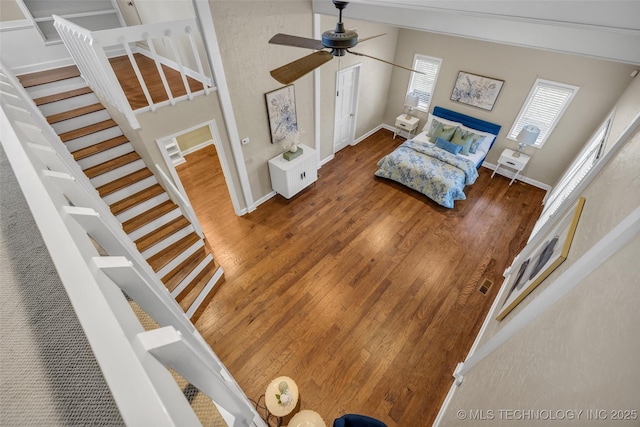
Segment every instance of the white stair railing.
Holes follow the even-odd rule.
[[[118,406],[127,425],[198,425],[197,419],[171,376],[164,367],[148,357],[139,344],[144,332],[119,288],[123,290],[162,327],[171,327],[178,332],[191,353],[190,357],[202,361],[201,375],[205,377],[217,372],[224,380],[217,389],[201,390],[220,406],[230,425],[265,425],[224,366],[146,263],[141,261],[141,256],[95,191],[68,152],[50,128],[41,124],[44,118],[12,75],[2,66],[0,75],[2,143],[13,165],[28,202],[32,203],[32,211],[63,282]],[[115,257],[99,257],[94,243]],[[191,375],[184,366],[175,366],[186,379]]]
[[[196,233],[197,233],[200,238],[204,238],[204,233],[191,204],[188,199],[184,196],[167,176],[158,164],[155,164],[155,169],[154,173],[159,177],[171,200],[175,202],[180,207],[183,214],[192,224]]]
[[[203,93],[208,95],[212,90],[213,84],[210,74],[203,66],[198,47],[200,36],[195,18],[184,20],[119,28],[97,31],[91,31],[53,14],[55,27],[87,83],[98,95],[117,108],[127,119],[134,130],[140,127],[135,115],[147,111],[154,111],[158,108],[167,105],[173,105],[185,99],[192,100],[194,95],[188,82],[188,77],[201,82]],[[118,47],[124,50],[134,71],[147,103],[145,107],[133,109],[126,96],[107,57],[105,49]],[[158,102],[153,99],[147,84],[134,57],[134,52],[142,53],[154,61],[166,95],[166,100]],[[163,65],[177,70],[180,74],[186,95],[176,96],[170,88]],[[157,41],[161,47],[167,42],[170,48],[166,55],[171,55],[172,59],[159,54],[156,47]],[[143,42],[149,50],[141,46]]]

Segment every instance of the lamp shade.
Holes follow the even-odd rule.
[[[518,134],[516,138],[520,146],[529,145],[533,145],[536,141],[540,133],[540,129],[533,125],[525,125]]]
[[[415,108],[418,106],[419,102],[419,97],[413,93],[409,93],[406,97],[404,106],[405,105],[406,107]]]

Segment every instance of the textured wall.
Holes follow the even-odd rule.
[[[472,420],[461,421],[458,410],[469,417],[474,409],[476,415],[493,413],[492,425],[516,425],[502,409],[550,410],[563,412],[574,411],[571,416],[581,420],[581,425],[639,425],[639,418],[627,423],[613,420],[611,410],[639,410],[640,369],[636,358],[640,351],[640,342],[637,338],[637,329],[640,324],[640,294],[637,289],[640,270],[636,257],[640,250],[640,237],[636,239],[611,257],[559,301],[471,370],[457,389],[446,411],[442,426],[474,425]],[[640,158],[640,131],[636,132],[582,193],[586,201],[567,260],[555,271],[502,322],[491,321],[482,342],[488,339],[559,276],[624,218],[640,205],[640,176],[636,170]],[[609,139],[616,139],[629,124],[631,118],[640,113],[640,79],[635,79],[617,103],[613,130]],[[606,415],[608,420],[594,420],[595,414],[588,410],[606,410],[596,415]],[[537,421],[518,420],[518,425],[544,425]],[[553,420],[553,425],[574,422],[568,420]]]

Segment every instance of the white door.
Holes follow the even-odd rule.
[[[334,153],[337,152],[348,145],[353,144],[355,136],[355,128],[359,80],[360,64],[338,71],[337,75],[336,90],[335,124],[334,131]]]

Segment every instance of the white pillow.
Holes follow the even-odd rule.
[[[432,136],[431,135],[432,124],[434,119],[441,123],[445,125],[450,125],[462,127],[461,123],[449,120],[435,116],[430,113],[428,115],[428,119],[424,127],[423,126],[423,131],[426,131],[428,136]]]

